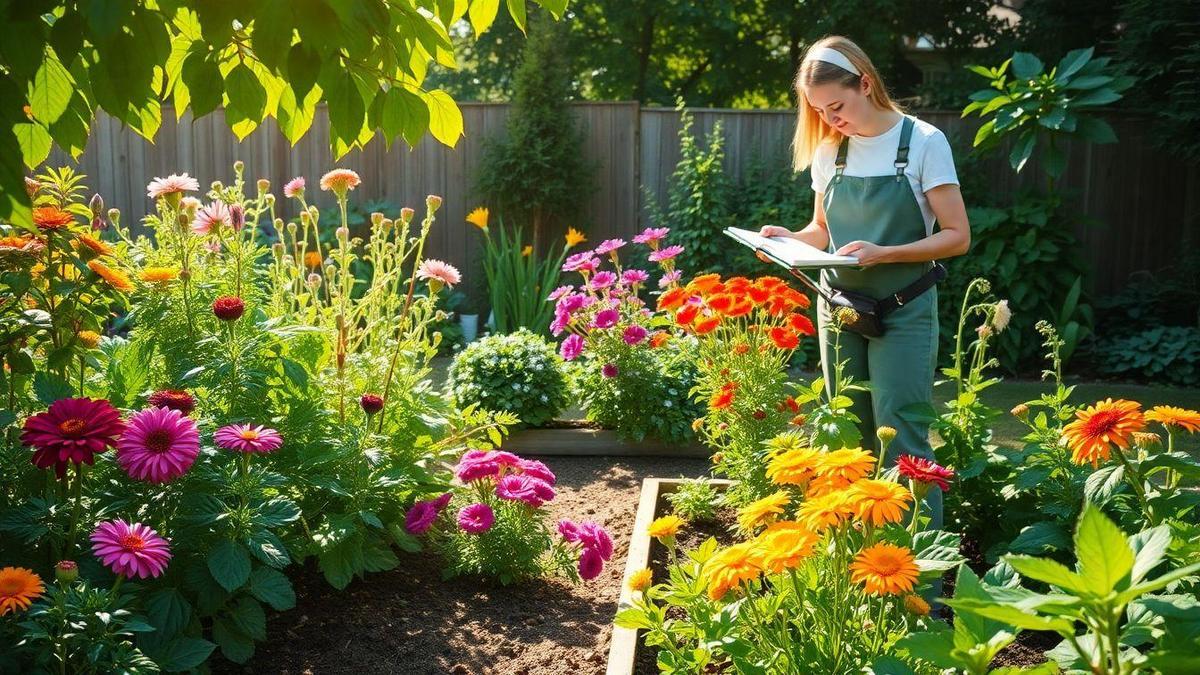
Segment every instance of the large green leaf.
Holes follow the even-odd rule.
[[[1072,571],[1065,566],[1053,560],[1020,555],[1010,555],[1005,557],[1006,562],[1016,570],[1022,576],[1043,582],[1076,593],[1084,593],[1088,592],[1088,586],[1081,576]]]
[[[267,102],[267,91],[253,71],[244,64],[238,64],[225,76],[225,87],[228,100],[225,112],[225,119],[230,128],[240,140],[253,131],[263,118]]]
[[[1025,52],[1015,52],[1012,58],[1012,71],[1014,76],[1021,79],[1030,79],[1041,73],[1043,68],[1043,63],[1039,58],[1032,54]]]
[[[29,101],[31,114],[36,119],[46,125],[51,124],[60,118],[66,111],[75,89],[73,78],[56,56],[47,55],[30,84]]]
[[[1078,560],[1077,567],[1079,574],[1090,591],[1101,597],[1127,582],[1134,565],[1134,554],[1127,541],[1126,534],[1094,505],[1089,504],[1085,508],[1079,522],[1075,536],[1075,552]]]
[[[207,566],[213,578],[226,590],[231,592],[243,586],[250,577],[251,563],[249,555],[244,547],[240,544],[231,540],[224,540],[214,547],[210,552],[207,558]]]
[[[260,566],[253,571],[250,577],[250,592],[257,599],[268,604],[277,611],[283,611],[294,607],[296,602],[295,593],[291,583],[285,575],[270,567]]]

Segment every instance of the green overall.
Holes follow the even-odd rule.
[[[864,447],[877,450],[876,425],[894,427],[898,432],[888,451],[885,465],[893,465],[901,453],[933,459],[932,449],[928,439],[928,426],[901,418],[897,412],[906,405],[921,402],[932,403],[932,388],[938,348],[937,290],[935,286],[885,317],[883,337],[867,337],[846,330],[839,333],[840,359],[847,363],[843,372],[859,384],[869,384],[870,392],[852,392],[852,411],[859,417]],[[884,246],[903,245],[926,237],[925,221],[905,172],[914,120],[905,115],[896,157],[894,175],[856,177],[844,175],[849,138],[842,139],[835,164],[835,174],[823,194],[830,252],[858,239]],[[865,268],[832,268],[821,271],[821,283],[883,299],[909,285],[932,267],[932,262],[914,263],[884,263]],[[834,346],[827,303],[818,302],[818,315],[822,368],[826,383],[833,383]],[[927,499],[934,529],[941,527],[942,497],[940,490],[930,490]]]

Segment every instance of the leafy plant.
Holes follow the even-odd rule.
[[[450,368],[448,387],[459,406],[478,405],[485,409],[516,414],[524,425],[537,426],[552,420],[568,403],[568,383],[559,357],[546,339],[522,328],[506,335],[491,335],[474,342],[456,356]]]
[[[1149,381],[1166,382],[1179,386],[1188,386],[1200,379],[1200,328],[1158,325],[1125,335],[1098,338],[1091,350],[1097,369],[1104,374],[1121,377],[1133,377]]]
[[[718,501],[721,496],[711,482],[703,478],[683,480],[674,491],[666,495],[667,501],[671,504],[673,513],[688,522],[712,521],[716,518]]]

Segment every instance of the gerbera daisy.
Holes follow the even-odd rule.
[[[164,570],[171,556],[168,542],[154,530],[140,523],[129,524],[121,519],[101,523],[91,535],[93,554],[115,573],[130,578],[158,577]]]
[[[920,573],[911,550],[885,542],[881,542],[860,551],[850,566],[852,582],[863,584],[866,593],[872,595],[898,595],[912,592]]]
[[[149,406],[159,407],[163,407],[179,411],[185,415],[189,414],[195,409],[195,399],[189,392],[182,390],[176,390],[168,389],[154,392],[148,398],[147,402]]]
[[[863,479],[853,483],[846,491],[848,506],[860,520],[878,527],[888,523],[896,523],[902,519],[904,511],[908,509],[913,497],[909,490],[895,482],[875,479]]]
[[[683,519],[675,515],[667,515],[653,521],[647,528],[647,533],[650,537],[659,539],[674,538],[685,523]]]
[[[578,245],[587,241],[585,235],[580,231],[573,227],[569,227],[567,232],[564,237],[566,248],[570,249]]]
[[[139,276],[142,281],[150,284],[161,285],[166,284],[178,278],[179,272],[175,268],[167,267],[148,267],[143,269]]]
[[[816,532],[821,532],[828,528],[839,524],[852,516],[853,512],[844,492],[839,490],[818,496],[807,498],[800,506],[797,513],[797,520],[801,521],[810,529]]]
[[[275,451],[281,446],[283,441],[278,431],[260,425],[242,424],[234,424],[219,428],[214,434],[213,440],[220,447],[238,452],[249,453],[267,454]]]
[[[166,196],[179,194],[186,191],[198,191],[200,187],[198,181],[186,173],[178,174],[171,174],[165,178],[155,177],[147,186],[147,196],[152,199]]]
[[[807,447],[799,447],[777,454],[770,460],[767,469],[767,477],[777,485],[793,485],[802,486],[807,484],[815,475],[816,463],[821,451]]]
[[[73,223],[76,218],[72,214],[55,206],[41,206],[33,209],[32,217],[35,224],[43,231],[53,231],[61,229]]]
[[[283,192],[286,198],[292,198],[303,197],[306,185],[306,181],[304,177],[295,177],[286,183],[283,188]]]
[[[576,271],[592,271],[595,267],[597,263],[593,252],[589,250],[573,254],[567,257],[560,270],[567,272]]]
[[[97,260],[91,260],[87,262],[87,267],[105,281],[109,286],[118,291],[127,293],[131,291],[135,288],[128,276],[122,271],[108,267]]]
[[[815,470],[816,476],[811,489],[818,494],[845,487],[874,470],[876,461],[873,454],[860,448],[843,448],[833,451],[824,453],[818,457]]]
[[[783,513],[785,508],[790,502],[790,496],[785,491],[779,491],[748,504],[739,510],[738,519],[739,525],[742,530],[749,532],[775,521],[779,515]]]
[[[1179,407],[1162,405],[1150,408],[1145,414],[1145,419],[1152,422],[1158,422],[1166,426],[1177,426],[1184,429],[1190,433],[1200,432],[1200,412]]]
[[[931,460],[911,455],[901,455],[897,461],[897,467],[900,475],[920,483],[937,485],[943,492],[948,491],[948,482],[954,478],[955,472],[950,468],[941,466]]]
[[[488,229],[489,215],[489,209],[485,207],[478,207],[470,212],[466,218],[466,222],[470,223],[479,229],[485,231]]]
[[[26,419],[20,439],[26,445],[36,449],[31,461],[39,468],[44,469],[53,466],[59,478],[65,477],[68,461],[77,464],[94,464],[94,454],[105,452],[107,448],[116,445],[116,438],[124,428],[117,410],[106,400],[98,400],[87,398],[71,398],[57,400],[45,411]]]
[[[1110,398],[1076,412],[1077,419],[1066,425],[1063,430],[1063,441],[1072,451],[1072,459],[1077,465],[1089,462],[1095,467],[1102,461],[1109,460],[1112,444],[1122,449],[1128,447],[1133,433],[1144,429],[1146,421],[1137,402],[1125,400],[1114,400]]]
[[[656,248],[659,241],[666,237],[670,230],[665,228],[647,228],[633,238],[634,243],[650,245],[652,248]]]
[[[762,560],[761,553],[754,541],[734,545],[716,554],[705,563],[702,574],[707,581],[709,597],[713,600],[720,600],[728,591],[744,582],[756,579],[762,573]]]
[[[627,244],[624,239],[617,238],[606,240],[597,245],[594,251],[597,255],[604,255],[613,253]]]
[[[475,503],[462,508],[457,515],[457,523],[462,530],[470,534],[480,534],[491,529],[495,520],[495,516],[491,507],[483,503]]]
[[[768,572],[777,573],[799,566],[803,560],[811,555],[819,536],[802,524],[794,521],[781,521],[771,525],[761,534],[756,539],[762,558],[762,565]]]
[[[435,293],[444,285],[451,288],[461,282],[461,274],[455,267],[445,262],[434,259],[425,259],[420,265],[417,272],[417,277],[428,282]]]
[[[44,592],[44,585],[40,577],[31,570],[19,567],[5,567],[0,570],[0,616],[28,609],[34,600],[42,596]]]
[[[680,245],[674,245],[652,251],[648,257],[649,262],[661,262],[670,260],[674,258],[684,251],[684,247]]]
[[[165,483],[186,473],[194,463],[199,453],[199,434],[195,423],[178,410],[162,407],[153,407],[131,415],[117,445],[117,461],[130,477],[154,483]]]
[[[191,228],[196,234],[207,235],[222,227],[231,227],[233,218],[232,214],[228,206],[223,202],[218,200],[200,208],[196,213]]]
[[[649,568],[642,568],[631,575],[627,583],[629,590],[636,592],[641,592],[648,588],[652,583],[653,573]]]
[[[333,191],[339,198],[343,198],[346,192],[354,189],[361,184],[361,180],[359,176],[355,171],[347,169],[335,169],[324,174],[320,180],[320,188],[325,191]]]
[[[626,284],[633,286],[641,284],[648,280],[649,276],[647,272],[639,269],[627,269],[622,274],[622,281]]]

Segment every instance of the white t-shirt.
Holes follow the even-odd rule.
[[[925,193],[935,187],[946,184],[959,184],[950,145],[943,132],[926,122],[913,117],[915,123],[910,141],[909,160],[905,173],[925,220],[927,236],[931,234],[935,218]],[[871,137],[851,136],[844,175],[860,177],[895,175],[895,161],[903,122],[903,118],[882,135]],[[824,193],[834,173],[838,145],[832,141],[817,147],[811,167],[812,188],[815,192]]]

